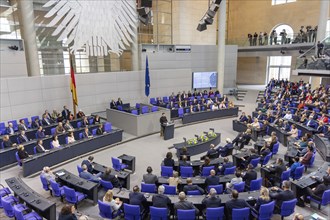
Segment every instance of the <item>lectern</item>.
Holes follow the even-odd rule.
[[[173,138],[174,136],[174,123],[169,123],[161,125],[164,127],[164,140],[168,140]]]

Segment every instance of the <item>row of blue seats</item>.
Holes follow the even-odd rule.
[[[221,98],[221,94],[216,94],[218,95],[213,95],[207,96],[209,95],[199,96],[195,96],[197,97],[192,96],[186,100],[193,101],[194,101],[195,97],[197,100],[201,100],[202,98],[207,99],[209,98],[214,99],[215,97],[220,98]],[[169,96],[164,96],[162,99],[162,100],[164,103],[168,103],[173,100],[171,100],[170,101]],[[154,104],[153,105],[157,104],[157,98],[150,98],[150,104]],[[177,100],[176,96],[174,101],[178,101]]]
[[[150,110],[148,106],[143,106],[141,109],[141,114],[145,114],[151,112],[149,111],[154,112],[155,112],[159,110],[158,107],[159,106],[152,106]],[[138,113],[139,113],[137,109],[135,109],[130,112],[133,114],[138,115]],[[122,111],[124,111],[123,107],[119,105],[118,107],[117,105],[117,110]],[[140,107],[135,107],[138,108]]]

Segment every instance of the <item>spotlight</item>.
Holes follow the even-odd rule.
[[[19,48],[15,45],[11,45],[13,46],[8,46],[9,49],[17,51],[18,49]]]
[[[147,7],[142,7],[137,9],[139,17],[140,22],[146,25],[149,23],[150,23],[151,19],[151,9]]]
[[[283,56],[285,53],[285,51],[281,50],[280,52]]]
[[[204,15],[203,17],[200,21],[197,27],[197,30],[201,32],[202,31],[206,30],[208,28],[205,26],[213,24],[213,20],[219,8],[219,4],[221,3],[221,0],[209,0],[209,7],[207,11]]]
[[[304,51],[300,49],[299,52],[299,54],[303,54],[304,52]]]
[[[208,17],[207,16],[204,20],[206,24],[206,25],[210,25],[213,24],[213,18]]]
[[[207,28],[207,26],[205,22],[203,21],[201,21],[198,25],[197,30],[201,32],[202,31],[206,30]]]

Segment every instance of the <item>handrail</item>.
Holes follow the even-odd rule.
[[[298,58],[302,58],[312,50],[316,48],[317,44],[316,42],[312,47],[298,57]],[[320,41],[320,42],[324,42],[326,39],[330,37],[328,34],[325,38]]]

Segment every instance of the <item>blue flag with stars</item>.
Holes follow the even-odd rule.
[[[145,77],[145,95],[148,97],[150,93],[150,80],[149,71],[148,60],[148,56],[146,56],[146,62]]]

